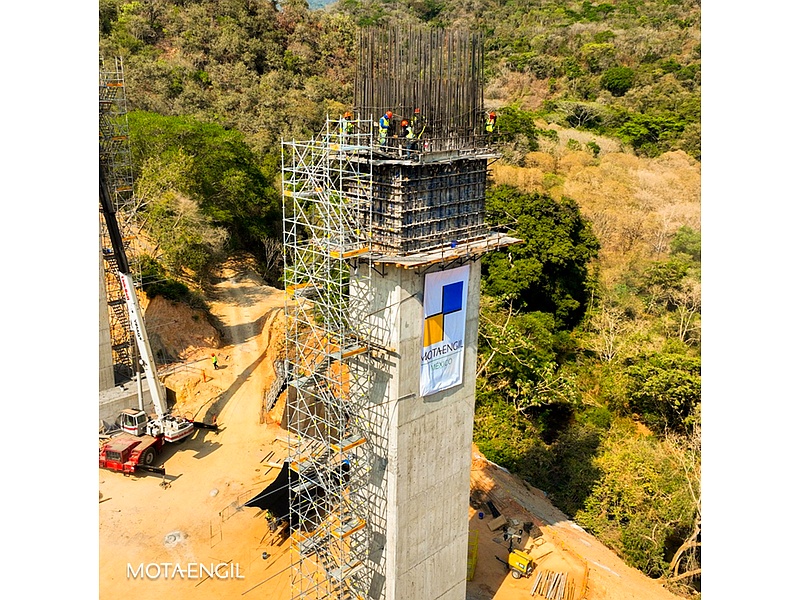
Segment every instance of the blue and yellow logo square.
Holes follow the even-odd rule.
[[[446,316],[460,311],[463,307],[463,301],[462,301],[464,281],[458,281],[442,287],[442,302],[441,311],[430,316],[425,319],[424,332],[424,346],[429,346],[444,341],[444,324]]]

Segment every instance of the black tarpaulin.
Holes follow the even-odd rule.
[[[275,480],[254,497],[243,505],[247,507],[254,507],[264,510],[268,510],[279,519],[289,519],[289,513],[291,486],[299,483],[300,477],[295,471],[289,468],[289,462],[285,461]],[[308,484],[303,493],[296,496],[294,500],[299,523],[290,522],[290,529],[294,530],[301,526],[305,528],[316,526],[319,520],[327,515],[328,507],[324,501],[325,495],[325,488],[319,480],[320,476],[316,471],[305,476],[304,481]],[[339,469],[335,472],[333,481],[338,483],[339,488],[346,485],[349,480],[350,465],[349,460],[344,460]]]
[[[275,480],[249,501],[245,503],[245,507],[256,507],[264,510],[268,510],[274,515],[278,517],[288,517],[289,511],[289,462],[284,462],[280,472]]]

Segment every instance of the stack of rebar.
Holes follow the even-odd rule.
[[[551,600],[573,600],[575,589],[574,582],[569,580],[568,576],[568,572],[556,572],[546,570],[537,572],[531,591],[531,596],[539,596]]]
[[[480,34],[461,30],[449,30],[415,27],[395,27],[383,29],[367,29],[360,32],[357,70],[354,88],[354,108],[364,118],[376,120],[389,110],[393,112],[395,120],[413,117],[415,108],[419,108],[427,123],[425,130],[426,138],[433,140],[450,140],[448,148],[471,147],[483,133],[483,42]]]

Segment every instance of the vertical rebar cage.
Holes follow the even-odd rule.
[[[368,559],[371,532],[370,501],[367,485],[372,458],[364,407],[369,395],[369,338],[363,322],[357,321],[354,315],[363,314],[371,271],[368,264],[357,265],[359,257],[369,256],[371,234],[369,218],[372,192],[372,121],[355,119],[349,134],[341,121],[328,119],[322,133],[308,142],[283,142],[284,239],[287,330],[287,371],[289,382],[287,421],[289,433],[290,492],[289,515],[292,538],[292,598],[367,598],[374,570]],[[358,277],[363,285],[351,286],[352,278]]]
[[[483,107],[483,41],[480,33],[470,31],[398,26],[360,30],[358,41],[358,58],[354,90],[354,108],[363,116],[376,120],[388,110],[393,112],[393,119],[398,125],[403,118],[411,120],[417,107],[426,121],[424,134],[430,151],[460,149],[483,145],[485,137]]]

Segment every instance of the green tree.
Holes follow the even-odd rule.
[[[498,111],[496,130],[500,135],[502,144],[508,146],[522,154],[537,150],[539,146],[538,137],[550,135],[550,134],[536,127],[534,120],[536,116],[532,112],[513,106],[507,106]]]
[[[575,404],[579,401],[574,379],[560,370],[558,364],[570,350],[572,343],[567,333],[556,330],[553,314],[538,312],[517,313],[510,307],[504,307],[495,298],[487,297],[482,299],[479,323],[479,359],[478,374],[484,377],[494,391],[499,393],[522,414],[529,414],[532,408],[559,403]]]
[[[412,0],[410,4],[412,11],[424,22],[436,22],[438,17],[445,7],[446,2],[438,0]]]
[[[669,114],[654,115],[650,114],[633,114],[618,129],[619,134],[624,141],[631,144],[635,150],[640,151],[646,155],[655,156],[669,147],[671,143],[679,139],[686,126],[686,121],[679,117]]]
[[[611,92],[615,96],[622,96],[633,86],[634,78],[634,70],[628,67],[613,67],[606,70],[601,77],[600,81],[601,87]]]
[[[671,254],[685,254],[689,256],[695,261],[700,261],[701,257],[701,237],[700,232],[695,230],[688,226],[684,225],[679,228],[672,240],[670,244]]]
[[[536,193],[526,194],[510,186],[499,186],[488,190],[486,202],[487,220],[492,226],[504,229],[525,242],[509,247],[506,251],[489,254],[483,261],[483,270],[486,292],[527,311],[540,311],[553,314],[557,328],[570,328],[575,326],[584,314],[590,291],[589,262],[597,256],[599,244],[588,223],[584,220],[576,203],[569,199],[558,201],[545,194]]]
[[[601,452],[595,463],[601,473],[583,509],[577,512],[576,519],[604,543],[617,551],[629,564],[654,578],[670,573],[670,562],[677,549],[672,545],[677,540],[691,539],[699,516],[699,453],[688,451],[680,444],[670,440],[661,441],[636,434],[632,426],[621,422],[616,424],[602,442]]]
[[[678,433],[686,433],[693,427],[698,417],[701,395],[700,358],[683,354],[665,353],[641,357],[637,362],[626,369],[628,408],[629,414],[637,414],[643,422],[656,432],[672,431]]]
[[[604,70],[609,68],[615,61],[616,49],[615,45],[611,43],[588,43],[581,47],[580,54],[591,73],[599,73]]]
[[[228,236],[225,229],[213,224],[211,217],[202,213],[198,203],[192,198],[191,181],[194,159],[180,150],[165,157],[150,157],[142,166],[136,189],[137,196],[142,200],[144,208],[138,216],[155,245],[154,252],[166,266],[170,274],[175,277],[180,276],[187,270],[202,278],[213,260],[221,255]]]
[[[166,162],[179,155],[190,158],[185,167],[183,193],[198,204],[200,210],[214,226],[223,226],[229,231],[234,247],[245,248],[259,255],[262,237],[276,237],[280,231],[280,197],[272,182],[277,174],[277,164],[260,165],[239,132],[187,117],[168,117],[140,111],[129,113],[132,149],[135,169],[140,172],[148,156]]]

